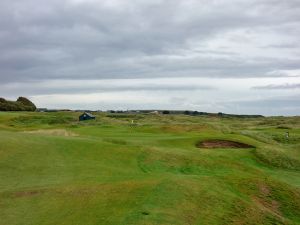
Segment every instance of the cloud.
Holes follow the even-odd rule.
[[[268,72],[276,70],[299,69],[299,47],[295,44],[293,49],[278,49],[275,45],[286,45],[291,43],[297,43],[300,32],[299,4],[297,0],[292,0],[287,3],[266,0],[262,1],[253,0],[235,1],[230,2],[222,0],[216,1],[197,0],[181,1],[177,0],[137,1],[118,0],[110,1],[87,1],[57,0],[40,2],[36,0],[20,1],[3,0],[0,4],[0,75],[3,82],[55,79],[76,79],[178,77],[186,76],[205,77],[211,76],[222,77],[256,77],[269,76]],[[260,48],[264,45],[274,46],[267,49]],[[280,13],[280,16],[273,16]]]
[[[236,112],[243,111],[238,107],[227,108],[226,102],[243,100],[247,97],[253,100],[259,96],[270,98],[269,94],[264,90],[269,88],[280,97],[291,96],[291,91],[297,92],[300,74],[300,47],[299,43],[300,29],[300,2],[296,0],[283,1],[277,0],[219,0],[215,1],[201,0],[102,0],[42,0],[0,0],[0,94],[4,97],[16,97],[20,95],[28,95],[35,99],[42,106],[78,108],[77,107],[97,108],[97,104],[101,99],[106,107],[121,107],[168,108],[192,108],[196,110],[216,111],[231,110]],[[88,102],[89,97],[94,99],[90,104],[82,104],[78,99]],[[147,104],[141,98],[151,97]],[[128,102],[120,99],[127,94]],[[260,107],[254,108],[259,115]],[[286,108],[288,113],[294,110]],[[287,82],[287,86],[279,87]],[[54,100],[49,103],[48,98]],[[241,103],[241,107],[248,108]],[[266,108],[263,113],[268,113]],[[114,100],[108,96],[114,96]]]
[[[219,102],[225,112],[231,112],[236,113],[238,112],[242,114],[259,114],[268,116],[277,115],[275,116],[288,115],[299,115],[300,108],[300,104],[298,100],[300,97],[299,93],[298,95],[277,96],[273,97],[267,96],[269,97],[260,97],[252,99],[234,100],[233,101]]]
[[[285,83],[287,84],[278,85],[270,84],[271,85],[261,86],[256,86],[252,88],[254,89],[269,90],[288,89],[299,89],[300,87],[300,83],[294,84],[289,84]]]
[[[300,69],[291,69],[289,70],[278,70],[270,71],[265,75],[272,77],[300,77]],[[297,65],[296,63],[295,65]]]
[[[270,82],[274,81],[277,86],[286,83],[299,83],[299,78],[294,77],[280,78],[247,78],[243,79],[229,78],[176,78],[171,77],[169,78],[133,79],[110,79],[88,80],[51,80],[35,82],[21,83],[0,84],[0,90],[3,90],[9,97],[9,99],[15,99],[17,91],[22,89],[24,93],[40,107],[56,108],[85,109],[99,109],[103,110],[112,109],[169,109],[192,110],[212,112],[218,112],[250,114],[279,115],[283,114],[288,115],[297,114],[297,99],[295,94],[300,94],[299,89],[286,89],[284,92],[279,89],[275,89],[271,92],[267,92],[263,89],[253,89],[254,86],[267,86]],[[285,102],[285,108],[281,105],[280,111],[278,108],[278,102]]]
[[[216,91],[217,87],[210,85],[207,83],[203,84],[198,81],[191,81],[187,80],[184,83],[182,79],[103,79],[99,80],[50,80],[34,82],[20,83],[19,82],[0,85],[0,89],[4,91],[8,95],[14,96],[14,93],[18,92],[18,90],[22,89],[22,95],[39,95],[62,94],[89,94],[98,93],[121,92],[126,92],[130,91],[143,92],[143,91],[154,92],[162,91],[167,92],[191,92],[199,90],[206,91]]]

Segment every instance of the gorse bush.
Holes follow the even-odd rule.
[[[24,97],[20,97],[16,100],[18,101],[10,101],[3,99],[5,98],[0,98],[0,111],[34,111],[36,110],[36,106],[31,101]]]

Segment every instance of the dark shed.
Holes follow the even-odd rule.
[[[93,115],[89,113],[85,112],[83,114],[79,116],[79,121],[88,120],[94,119],[97,118]]]

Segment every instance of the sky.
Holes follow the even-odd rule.
[[[292,0],[129,0],[0,0],[0,97],[13,100],[20,96],[25,96],[32,100],[38,107],[99,110],[156,109],[190,110],[244,114],[281,115],[300,115],[300,0]]]

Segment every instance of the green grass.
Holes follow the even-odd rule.
[[[271,224],[300,224],[300,117],[274,117],[249,119],[209,117],[205,116],[163,115],[125,115],[98,113],[97,120],[78,122],[78,113],[70,112],[44,113],[28,112],[0,112],[0,225],[87,225],[102,224],[107,225],[138,224],[142,225],[161,224]],[[207,139],[219,139],[243,142],[256,147],[247,149],[218,148],[214,149],[200,149],[195,147],[196,143]],[[285,139],[285,133],[288,129],[291,138]]]

